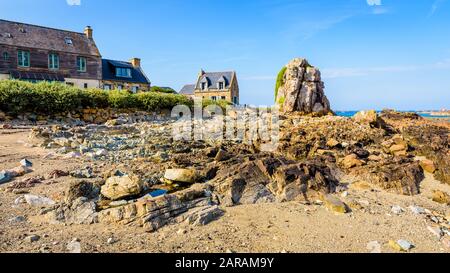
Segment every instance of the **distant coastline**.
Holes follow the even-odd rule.
[[[425,118],[432,119],[441,119],[445,120],[450,121],[450,112],[449,110],[441,111],[433,111],[435,110],[429,111],[418,111],[413,110],[409,111],[399,111],[402,112],[407,112],[416,113],[421,116]],[[358,111],[335,111],[336,115],[344,117],[353,117]],[[376,112],[381,113],[381,110]]]

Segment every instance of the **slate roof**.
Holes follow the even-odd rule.
[[[201,76],[197,82],[195,89],[201,89],[201,83],[205,81],[208,83],[208,89],[218,89],[217,85],[219,81],[223,78],[225,81],[225,88],[229,88],[231,83],[231,81],[235,72],[208,72]]]
[[[84,33],[62,30],[40,26],[3,20],[0,19],[0,44],[22,47],[31,48],[51,50],[76,54],[80,55],[101,56],[99,51],[94,41],[87,38]],[[74,44],[71,45],[67,45],[65,39],[70,38]]]
[[[135,83],[150,84],[150,82],[141,68],[137,68],[133,67],[131,63],[127,62],[119,61],[114,60],[102,59],[102,80],[121,81]],[[131,78],[116,77],[116,73],[115,69],[116,67],[125,68],[131,68]]]
[[[180,91],[179,94],[188,95],[194,95],[194,91],[196,86],[195,84],[187,84],[189,85],[185,85]]]

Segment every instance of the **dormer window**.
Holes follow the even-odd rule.
[[[206,90],[206,82],[202,82],[201,84],[201,88],[202,90]]]
[[[224,88],[224,82],[219,82],[219,90],[223,90]]]
[[[65,43],[68,45],[73,45],[73,41],[70,37],[66,37],[65,39]]]
[[[116,76],[119,77],[127,78],[131,78],[131,69],[129,68],[124,68],[116,67]]]

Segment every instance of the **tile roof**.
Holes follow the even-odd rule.
[[[194,92],[196,85],[194,84],[190,84],[188,85],[182,86],[184,87],[180,90],[179,94],[188,95],[193,95],[194,93]]]
[[[218,89],[217,83],[223,78],[225,81],[225,88],[229,88],[230,84],[235,72],[208,72],[201,76],[197,82],[195,90],[196,89],[200,89],[200,83],[206,80],[208,84],[208,88],[211,89]]]
[[[65,52],[82,55],[96,56],[100,56],[100,53],[94,41],[87,38],[85,34],[81,33],[27,24],[2,20],[0,18],[0,44],[22,47],[42,49]],[[67,44],[65,39],[69,37],[72,41],[72,45]]]
[[[131,63],[127,62],[111,60],[106,59],[102,59],[102,80],[122,81],[126,82],[137,83],[150,84],[150,82],[141,68],[137,68],[133,67]],[[131,68],[131,78],[116,77],[115,67],[127,68]]]

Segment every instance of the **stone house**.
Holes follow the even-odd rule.
[[[224,100],[230,102],[234,104],[239,104],[239,87],[236,72],[206,72],[202,70],[201,71],[198,76],[196,84],[185,85],[180,91],[179,93],[190,97],[199,97],[205,99],[210,99],[214,101],[220,100]]]
[[[117,61],[103,60],[99,50],[93,38],[93,29],[88,26],[83,33],[63,30],[29,24],[0,20],[0,79],[15,79],[33,82],[46,81],[57,81],[81,88],[104,88],[113,87],[127,89],[131,91],[145,91],[149,89],[150,83],[141,68],[139,59],[133,59],[130,63]]]
[[[124,90],[124,89],[132,91],[133,93],[142,92],[146,92],[150,90],[151,84],[141,67],[141,60],[137,58],[133,58],[130,62],[125,62],[121,61],[102,59],[102,76],[101,87],[106,90],[116,89],[120,90]]]

